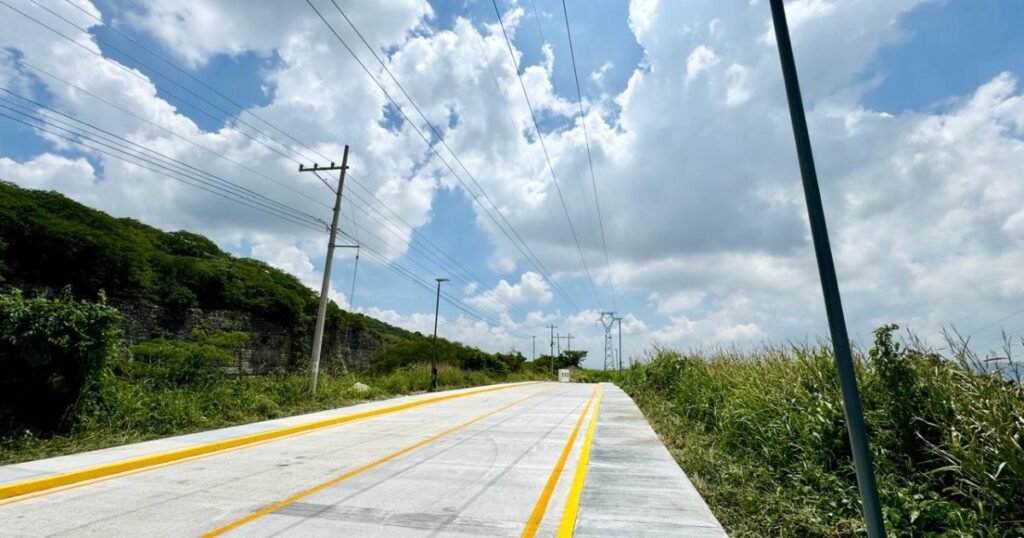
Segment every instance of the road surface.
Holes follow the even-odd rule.
[[[536,383],[507,385],[409,397],[92,452],[0,467],[0,536],[448,536],[725,536],[719,524],[627,395],[613,385]]]

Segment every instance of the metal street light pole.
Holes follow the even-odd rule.
[[[846,415],[848,431],[868,538],[884,538],[885,531],[854,366],[826,224],[805,114],[784,7],[783,0],[770,0],[770,4],[800,168],[814,247]]]
[[[450,280],[446,278],[436,278],[437,286],[437,293],[435,307],[435,318],[433,338],[434,355],[431,366],[431,382],[429,390],[432,392],[437,389],[438,369],[438,360],[439,350],[437,346],[437,333],[441,284]]]

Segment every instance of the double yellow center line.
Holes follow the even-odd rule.
[[[579,460],[577,464],[558,532],[559,538],[572,536],[586,474],[590,451],[596,427],[602,392],[601,385],[596,385],[579,416],[563,449],[532,511],[521,536],[525,538],[533,538],[540,526],[588,412],[592,410]],[[296,502],[398,458],[431,443],[525,402],[537,396],[538,392],[497,408],[368,463],[323,482],[202,535],[205,538],[220,536]]]
[[[7,504],[36,496],[43,492],[52,492],[59,488],[122,476],[130,472],[136,472],[191,460],[203,456],[288,437],[346,423],[449,400],[528,385],[533,383],[522,383],[493,386],[417,399],[387,406],[241,436],[159,453],[88,467],[7,484],[0,485],[0,504]]]
[[[537,392],[480,415],[474,418],[389,454],[381,458],[340,475],[273,504],[203,535],[203,538],[219,536],[271,513],[293,503],[393,460],[444,437],[477,423],[487,418],[525,402],[541,393]]]
[[[559,529],[558,536],[572,536],[589,458],[590,448],[595,430],[602,391],[601,384],[597,384],[579,416],[571,433],[533,509],[525,527],[521,534],[521,538],[533,538],[540,527],[551,498],[563,472],[567,461],[589,409],[593,406],[593,412],[581,452],[581,456],[577,466]]]

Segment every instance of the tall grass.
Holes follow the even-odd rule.
[[[115,368],[106,370],[102,380],[78,413],[75,426],[68,434],[44,435],[25,430],[0,438],[0,465],[210,429],[351,405],[361,402],[426,391],[430,384],[430,370],[428,365],[415,364],[387,373],[332,376],[321,372],[316,397],[308,396],[308,374],[295,374],[236,378],[216,377],[205,382],[174,385],[144,377],[126,376]],[[530,367],[518,372],[499,376],[482,371],[469,371],[441,364],[439,368],[439,390],[544,378]],[[358,390],[356,383],[366,384],[369,390]]]
[[[752,352],[681,353],[662,349],[653,350],[645,363],[622,372],[616,381],[637,401],[729,532],[735,536],[855,536],[864,534],[840,391],[829,346],[804,346],[784,349],[768,348]],[[1018,382],[981,371],[966,346],[955,346],[953,357],[944,358],[915,346],[906,347],[893,340],[894,325],[878,330],[874,347],[856,364],[876,468],[885,520],[892,536],[1024,536],[1024,392]]]

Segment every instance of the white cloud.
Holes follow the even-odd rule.
[[[510,306],[532,303],[549,303],[554,297],[548,284],[541,275],[531,271],[527,271],[522,274],[518,283],[512,285],[502,278],[495,287],[467,299],[468,303],[489,311],[506,312]]]
[[[24,162],[18,162],[5,157],[0,157],[0,179],[14,182],[27,188],[55,190],[68,194],[77,201],[94,206],[98,200],[95,190],[95,171],[92,165],[84,158],[71,159],[51,154],[43,154]]]
[[[824,333],[824,319],[768,9],[764,3],[632,1],[629,23],[645,55],[622,93],[588,101],[586,118],[610,254],[620,296],[650,297],[648,309],[623,321],[634,354],[651,340],[678,345],[782,339]],[[877,52],[904,39],[901,17],[926,0],[802,0],[787,3],[850,331],[864,334],[881,321],[898,320],[926,331],[976,308],[995,320],[1023,298],[1024,224],[1020,163],[1024,161],[1024,99],[1016,73],[1002,74],[937,112],[874,111],[863,104],[864,92],[885,78],[874,72]],[[352,176],[416,228],[431,222],[436,188],[464,189],[407,124],[397,129],[387,123],[386,99],[308,9],[283,10],[271,3],[174,1],[145,3],[118,13],[118,22],[149,32],[189,66],[206,65],[214,56],[253,53],[267,58],[263,83],[271,102],[253,111],[328,155],[339,155],[342,143],[353,145]],[[547,267],[566,287],[579,282],[582,269],[498,25],[457,19],[451,28],[432,28],[432,10],[425,1],[403,0],[382,5],[345,7],[431,121],[440,128],[463,164],[451,163],[475,192],[466,167]],[[168,228],[193,228],[225,244],[253,243],[253,255],[286,269],[314,288],[324,239],[101,155],[89,154],[90,160],[46,154],[20,161],[0,158],[0,172],[22,185],[60,190],[93,206]],[[328,204],[331,198],[315,178],[294,172],[295,164],[227,127],[206,131],[158,95],[153,85],[12,17],[0,19],[0,47],[17,49],[28,60],[220,154],[248,164]],[[545,49],[538,64],[520,66],[536,110],[551,123],[544,139],[584,253],[597,279],[604,279],[602,238],[596,233],[582,133],[571,93],[554,91],[552,50]],[[598,351],[602,334],[594,308],[563,314],[550,289],[487,215],[476,209],[476,223],[497,245],[487,262],[505,278],[464,289],[472,304],[504,314],[508,303],[532,309],[518,327],[527,333],[559,321]],[[326,219],[327,209],[49,79],[40,78],[60,108]],[[515,344],[512,320],[495,330],[458,317],[445,328],[491,349]],[[412,233],[373,225],[373,212],[356,212],[387,257],[399,260],[410,248]],[[432,329],[432,315],[374,311],[388,321]],[[516,6],[504,20],[513,34],[525,12]],[[324,14],[344,32],[348,27],[328,3]],[[0,61],[0,80],[19,72]],[[966,325],[981,327],[984,319],[968,319]],[[89,35],[77,37],[96,51]]]
[[[720,59],[711,48],[705,45],[700,45],[691,52],[686,61],[686,81],[688,84],[692,82],[696,79],[703,73],[709,70],[720,62]]]

